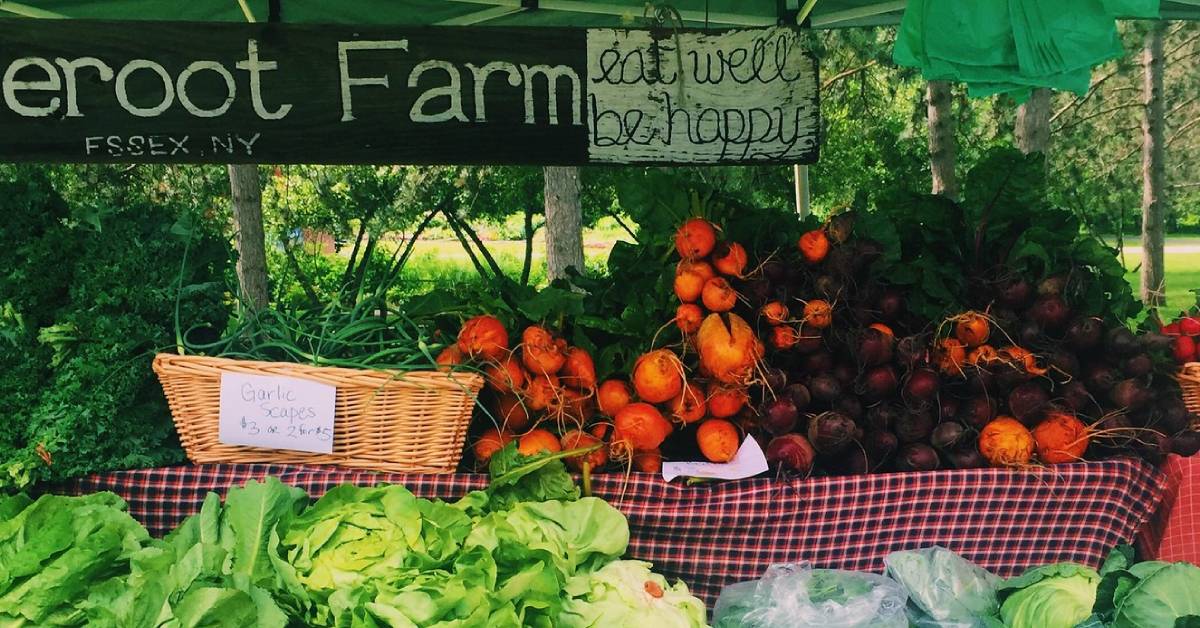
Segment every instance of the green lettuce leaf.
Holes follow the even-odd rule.
[[[657,628],[699,628],[707,626],[706,609],[703,602],[690,594],[685,584],[681,582],[671,586],[663,576],[651,572],[649,562],[618,560],[609,563],[596,571],[575,576],[567,584],[564,591],[569,598],[560,613],[556,625],[565,628],[640,628],[646,626]]]
[[[1089,617],[1095,603],[1100,577],[1096,571],[1084,566],[1072,563],[1060,563],[1027,570],[1024,574],[1006,581],[997,592],[997,598],[1001,601],[1000,614],[1006,626],[1013,628],[1072,628]]]
[[[1116,628],[1146,628],[1177,625],[1182,621],[1195,621],[1189,618],[1200,619],[1200,567],[1186,563],[1141,563],[1135,567],[1146,565],[1147,569],[1141,570],[1145,575],[1132,585],[1117,603],[1112,626]]]
[[[493,455],[489,464],[490,484],[486,492],[489,498],[488,510],[506,510],[521,502],[540,502],[553,500],[572,501],[580,498],[580,491],[561,459],[567,456],[562,452],[554,454],[545,453],[534,456],[525,456],[519,453],[515,441]]]

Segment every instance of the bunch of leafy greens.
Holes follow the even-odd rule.
[[[118,578],[129,571],[129,559],[149,538],[145,529],[124,512],[124,501],[111,493],[98,493],[81,497],[45,495],[34,501],[22,494],[0,499],[0,626],[76,626],[85,624],[89,592],[110,578]]]
[[[1123,545],[1113,551],[1101,569],[1101,579],[1092,616],[1081,626],[1090,627],[1132,628],[1171,627],[1180,628],[1200,626],[1200,567],[1187,563],[1170,563],[1159,561],[1133,562],[1133,549]]]
[[[278,557],[279,533],[308,501],[302,490],[284,485],[272,477],[263,482],[250,481],[243,487],[230,488],[223,506],[217,495],[209,493],[199,513],[189,518],[163,540],[151,542],[130,557],[130,575],[95,586],[88,600],[88,617],[90,626],[191,626],[284,628],[289,618],[271,594],[295,585],[294,575]]]
[[[816,225],[814,217],[804,224],[788,208],[752,206],[748,199],[712,191],[711,185],[668,169],[651,169],[622,181],[618,191],[621,208],[637,223],[636,242],[618,241],[610,252],[604,273],[591,275],[573,274],[569,281],[560,281],[540,289],[501,277],[485,286],[440,289],[407,300],[404,312],[412,318],[436,317],[441,334],[454,337],[465,318],[483,313],[498,317],[511,332],[532,324],[545,324],[561,332],[572,345],[582,347],[593,356],[599,380],[630,371],[639,356],[649,350],[652,341],[662,345],[683,341],[672,322],[678,302],[672,288],[677,257],[673,239],[676,229],[692,216],[702,216],[723,227],[722,237],[742,244],[750,252],[793,252],[800,233]]]
[[[910,309],[930,320],[940,320],[948,311],[987,306],[1004,283],[1020,278],[1036,283],[1053,275],[1068,279],[1064,296],[1078,312],[1122,323],[1137,314],[1141,307],[1124,277],[1126,273],[1115,252],[1086,231],[1081,220],[1070,211],[1048,204],[1045,160],[1040,154],[1024,155],[1012,148],[995,148],[988,151],[964,178],[962,200],[957,203],[945,197],[897,189],[876,196],[873,211],[859,213],[855,230],[880,242],[884,256],[873,268],[873,273],[904,289]]]
[[[0,487],[25,485],[36,480],[56,480],[104,470],[165,465],[183,460],[160,387],[150,368],[154,352],[176,346],[175,318],[186,327],[197,327],[197,337],[217,332],[229,315],[223,302],[230,249],[215,225],[202,225],[179,217],[187,212],[181,207],[159,205],[136,195],[85,220],[62,200],[43,171],[30,168],[22,178],[0,184],[0,292],[0,415],[6,417],[0,430]]]

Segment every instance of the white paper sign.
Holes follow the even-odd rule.
[[[768,470],[769,466],[762,450],[757,441],[751,437],[747,437],[732,460],[727,463],[693,462],[663,462],[662,473],[665,480],[669,481],[679,477],[692,477],[730,480],[748,478]]]
[[[219,416],[219,442],[227,444],[321,453],[332,453],[336,387],[298,378],[222,373]]]

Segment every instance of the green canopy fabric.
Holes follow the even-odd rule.
[[[1125,55],[1116,26],[1116,17],[1121,14],[1144,18],[1158,18],[1160,0],[1057,0],[1053,2],[1038,0],[974,0],[966,4],[960,0],[911,0],[903,19],[894,51],[894,60],[900,65],[920,68],[926,80],[946,80],[966,83],[972,96],[981,97],[1010,92],[1019,101],[1025,100],[1033,88],[1042,87],[1082,94],[1088,90],[1092,67]]]
[[[446,25],[611,27],[639,23],[645,12],[646,0],[540,0],[536,2],[517,0],[282,0],[282,20],[295,23],[347,23],[369,25]],[[0,16],[55,17],[125,20],[266,21],[269,0],[22,0],[18,2],[0,0]],[[764,26],[793,18],[809,4],[807,0],[677,0],[665,3],[677,9],[687,26]],[[898,24],[906,6],[905,0],[817,0],[808,14],[813,28],[835,28]],[[1175,0],[1162,2],[1162,19],[1200,19],[1200,0]],[[1137,17],[1119,11],[1118,17]],[[974,6],[974,0],[960,3]],[[1110,0],[1117,5],[1124,0]]]

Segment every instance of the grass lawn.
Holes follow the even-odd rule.
[[[1188,308],[1196,303],[1196,295],[1190,290],[1200,288],[1200,251],[1172,252],[1168,250],[1165,256],[1166,286],[1167,305],[1166,313],[1172,313]],[[1135,295],[1140,285],[1138,270],[1142,256],[1140,250],[1126,251],[1125,264],[1129,271],[1126,278],[1135,288]],[[1168,241],[1168,246],[1175,240],[1171,238]]]
[[[455,239],[431,239],[417,242],[413,257],[404,273],[404,280],[418,284],[435,284],[442,281],[469,281],[476,276],[469,258]],[[1200,289],[1200,236],[1169,236],[1166,243],[1167,249],[1165,258],[1167,290],[1167,313],[1186,309],[1197,302],[1191,289]],[[609,221],[602,221],[600,228],[585,232],[585,254],[588,267],[601,269],[613,244],[618,239],[630,240],[629,235]],[[524,240],[492,240],[486,243],[499,264],[514,276],[519,275],[524,253]],[[1138,271],[1142,256],[1139,244],[1139,237],[1126,236],[1124,261],[1129,272],[1126,277],[1136,291],[1140,283]],[[532,279],[534,283],[544,282],[544,241],[540,233],[535,240],[532,268]],[[1117,239],[1110,235],[1101,237],[1111,245],[1115,245]]]

